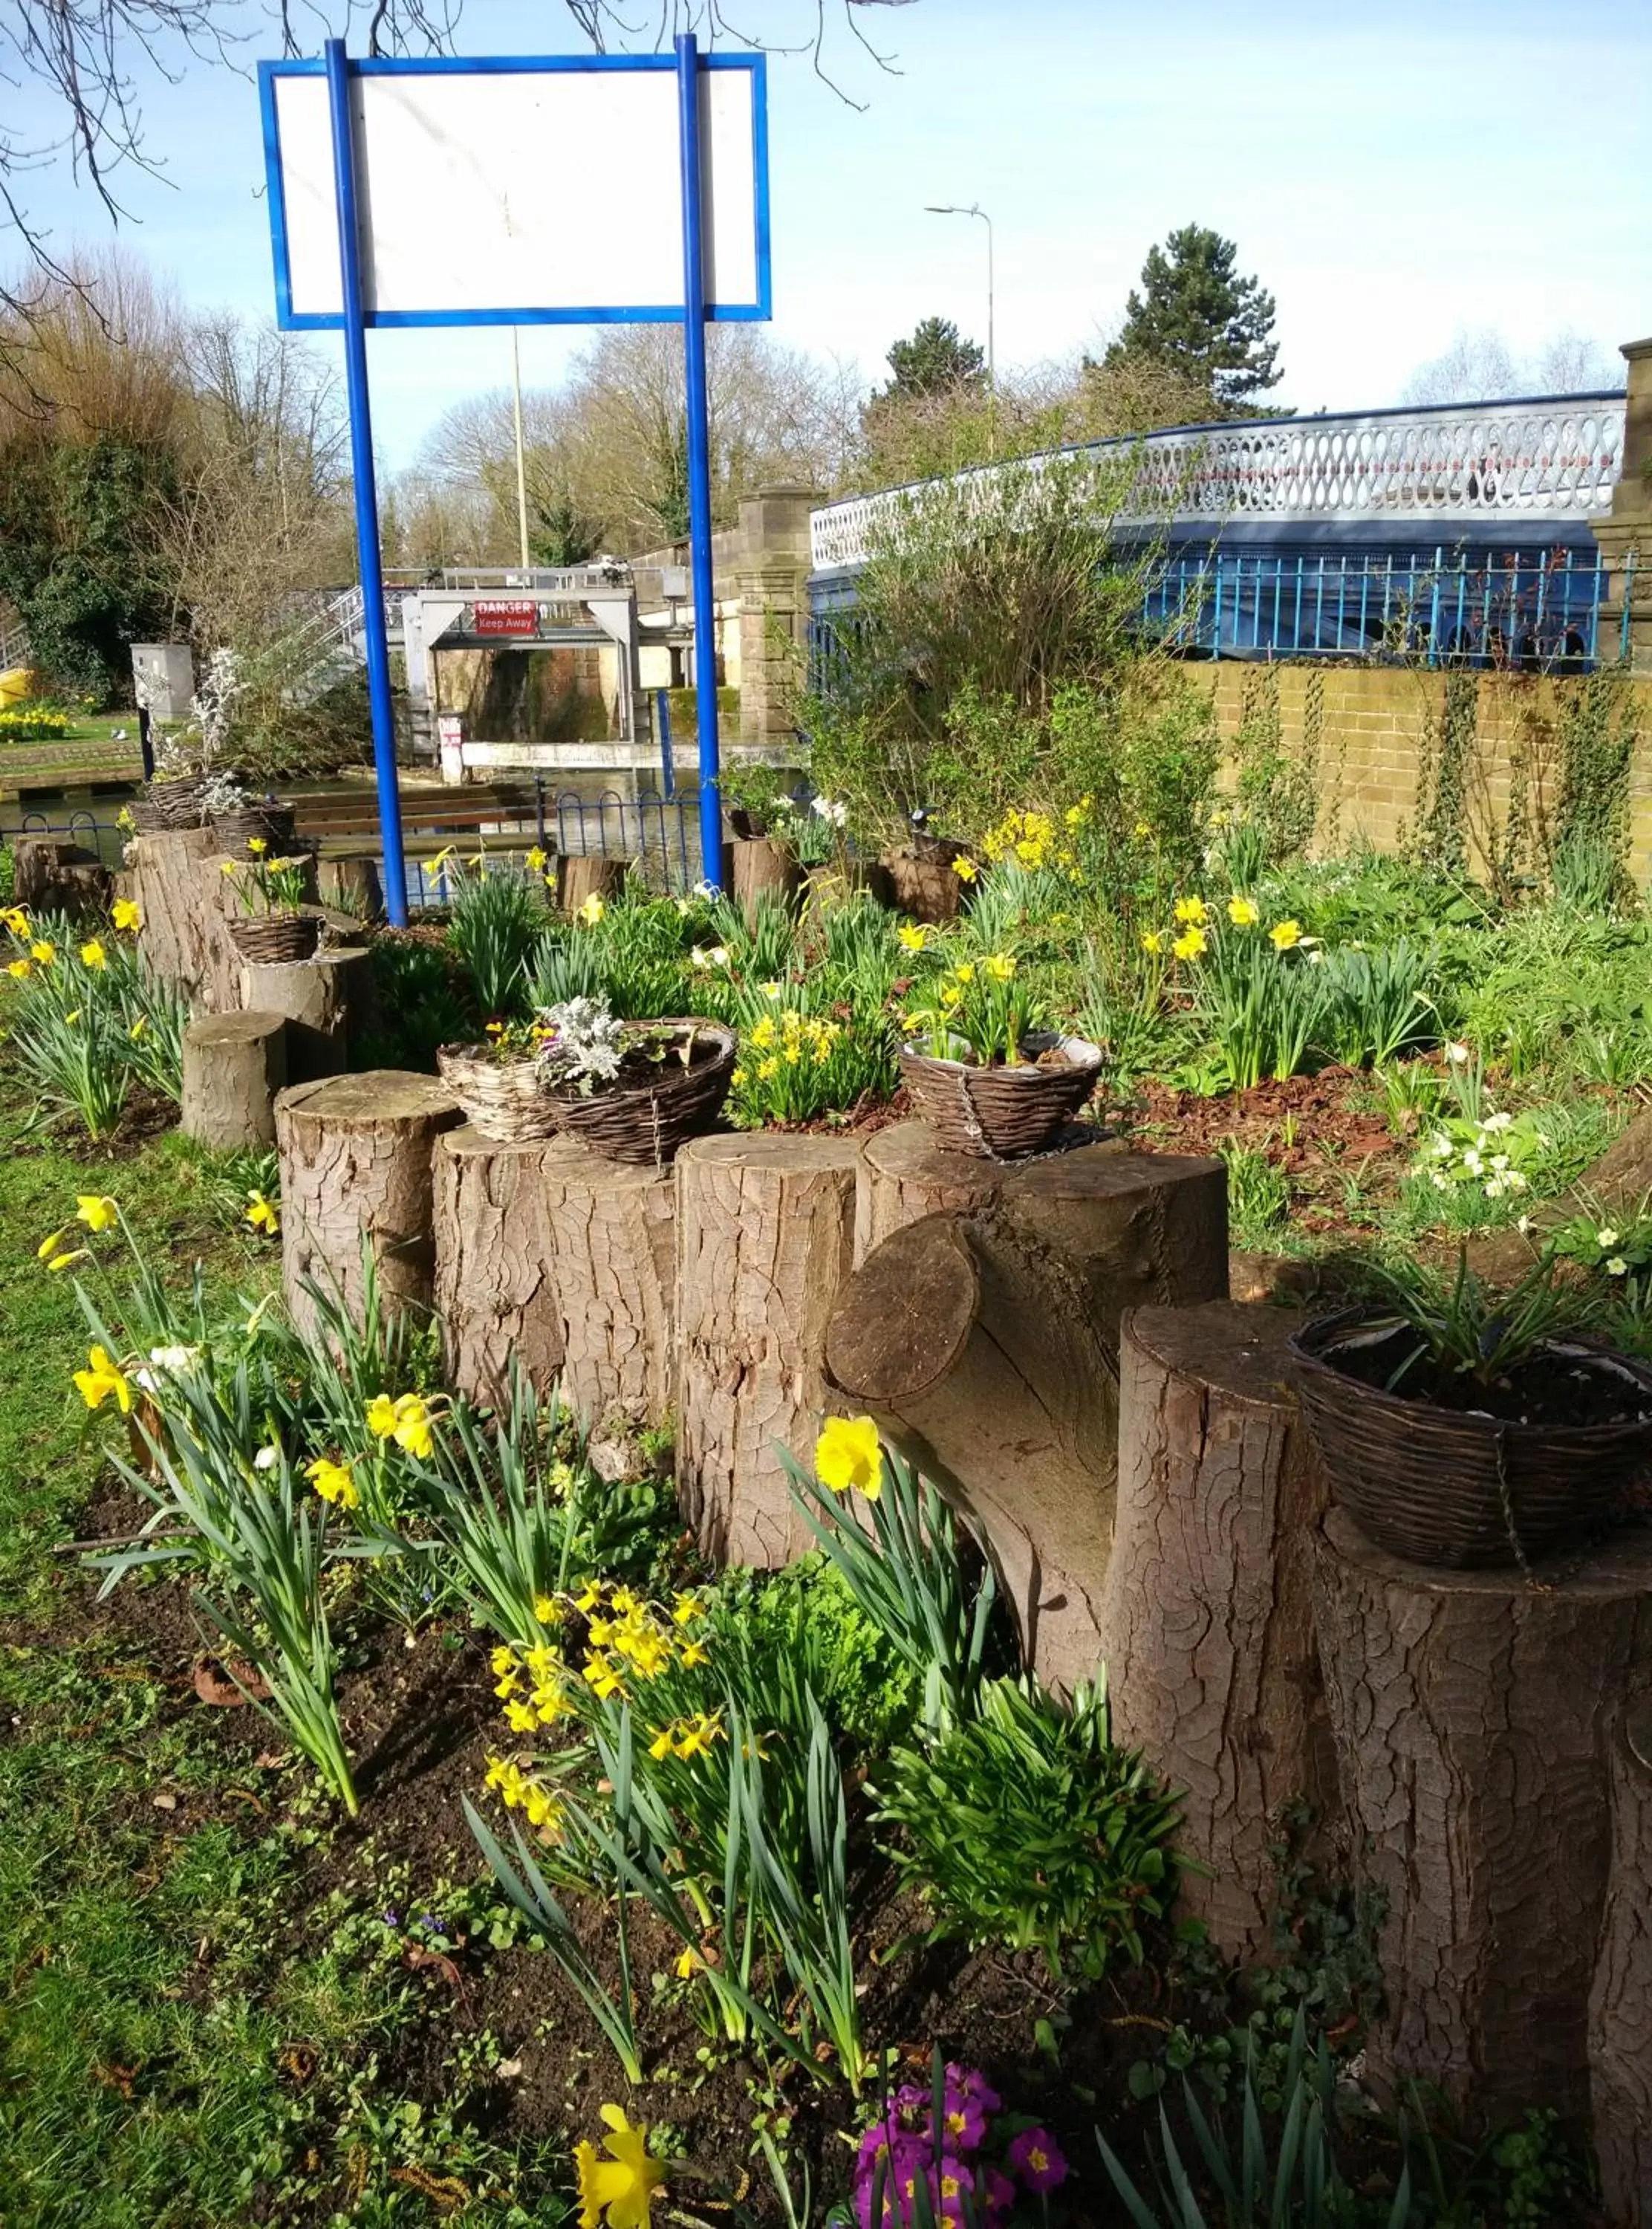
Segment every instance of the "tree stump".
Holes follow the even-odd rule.
[[[1648,2229],[1652,2223],[1652,1706],[1643,1696],[1627,1712],[1614,1746],[1611,1770],[1612,1847],[1602,1941],[1591,1998],[1589,2044],[1593,2131],[1605,2209],[1610,2220],[1628,2229]]]
[[[142,911],[141,949],[150,971],[187,997],[196,1012],[234,1012],[238,1005],[240,959],[228,937],[223,910],[223,878],[215,862],[221,857],[209,829],[190,829],[138,836],[127,848],[134,898]]]
[[[437,1137],[464,1120],[458,1102],[437,1079],[400,1070],[375,1070],[289,1086],[275,1102],[282,1198],[284,1292],[292,1320],[304,1331],[314,1328],[314,1309],[304,1288],[307,1278],[325,1292],[336,1291],[358,1319],[362,1302],[364,1245],[376,1265],[381,1305],[388,1312],[429,1308],[433,1296],[432,1153]]]
[[[565,1357],[563,1319],[552,1266],[553,1244],[545,1166],[548,1156],[570,1152],[567,1141],[538,1140],[509,1143],[490,1140],[468,1124],[438,1137],[433,1166],[436,1307],[440,1317],[447,1380],[454,1389],[479,1402],[497,1403],[508,1390],[512,1360],[519,1363],[537,1391],[547,1391]]]
[[[186,1025],[182,1043],[182,1078],[180,1127],[185,1134],[215,1151],[270,1147],[276,1142],[274,1097],[287,1084],[286,1025],[278,1012],[248,1011],[230,1014],[201,1016]]]
[[[14,903],[29,912],[60,911],[78,922],[102,922],[106,916],[112,898],[112,877],[96,853],[74,842],[42,837],[19,836],[14,846]]]
[[[362,1010],[370,990],[370,958],[365,946],[323,949],[310,960],[286,963],[240,962],[238,986],[243,1007],[280,1014],[287,1021],[288,1064],[291,1082],[304,1082],[341,1073],[348,1066],[350,1031],[361,1026]]]
[[[605,903],[620,896],[633,863],[631,859],[612,858],[600,854],[562,853],[556,858],[557,903],[565,914],[575,914],[592,896]]]
[[[853,1140],[816,1136],[755,1134],[695,1139],[677,1159],[679,1233],[677,1301],[680,1344],[678,1485],[684,1513],[707,1551],[721,1561],[777,1568],[815,1545],[807,1523],[795,1510],[776,1444],[809,1462],[829,1394],[823,1371],[823,1337],[839,1286],[851,1270],[857,1146]]]
[[[674,1170],[608,1161],[570,1137],[547,1140],[541,1165],[550,1279],[560,1312],[563,1354],[561,1381],[564,1401],[593,1431],[663,1424],[673,1403],[676,1201]]]
[[[385,910],[379,861],[375,852],[318,857],[317,870],[317,901],[324,907],[346,916],[357,927],[383,920]]]
[[[1142,1750],[1156,1774],[1184,1793],[1178,1847],[1210,1873],[1184,1872],[1181,1900],[1230,1959],[1251,1958],[1268,1947],[1280,1805],[1303,1798],[1322,1818],[1335,1802],[1335,1768],[1313,1626],[1311,1575],[1315,1537],[1328,1500],[1324,1479],[1298,1415],[1285,1343],[1297,1319],[1283,1310],[1216,1301],[1192,1309],[1139,1308],[1124,1317],[1121,1331],[1117,1506],[1112,1551],[1098,1619],[1115,1739]]]
[[[890,1439],[982,1529],[1016,1616],[1027,1660],[1052,1688],[1093,1677],[1099,1661],[1097,1612],[1111,1551],[1117,1461],[1118,1324],[1124,1309],[1143,1301],[1184,1306],[1226,1295],[1226,1172],[1220,1160],[1126,1153],[1105,1142],[1005,1172],[995,1196],[972,1211],[934,1215],[898,1230],[868,1254],[840,1295],[826,1339],[829,1379],[851,1404],[870,1410]]]
[[[1411,2076],[1437,2085],[1470,2124],[1533,2105],[1578,2115],[1588,2106],[1588,2007],[1611,1863],[1610,1750],[1625,1698],[1652,1648],[1652,1534],[1628,1532],[1591,1552],[1537,1568],[1535,1584],[1516,1571],[1443,1570],[1408,1564],[1374,1548],[1344,1513],[1332,1509],[1317,1544],[1314,1576],[1316,1621],[1344,1802],[1363,1873],[1386,1901],[1378,1943],[1387,2004],[1368,2041],[1372,2077],[1391,2092]]]
[[[765,894],[789,906],[803,887],[804,874],[790,845],[766,838],[734,839],[727,848],[732,865],[731,885],[733,902],[740,907],[749,927],[755,927],[760,901]]]
[[[856,1181],[855,1263],[895,1231],[930,1214],[949,1211],[968,1212],[993,1200],[1008,1179],[1027,1172],[1024,1166],[938,1151],[925,1123],[911,1120],[873,1133],[864,1140]],[[1092,1127],[1074,1124],[1056,1143],[1070,1151],[1086,1145],[1118,1153],[1123,1142],[1098,1137]]]
[[[963,851],[957,845],[938,845],[917,851],[901,850],[885,854],[879,863],[887,877],[890,904],[921,922],[940,924],[954,919],[961,910],[964,885],[952,864]]]

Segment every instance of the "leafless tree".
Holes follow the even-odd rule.
[[[1556,395],[1620,387],[1623,383],[1622,363],[1601,345],[1568,329],[1553,335],[1529,357],[1518,356],[1501,332],[1487,327],[1476,331],[1460,331],[1447,350],[1414,369],[1401,391],[1400,402],[1413,405],[1447,404],[1528,395]]]

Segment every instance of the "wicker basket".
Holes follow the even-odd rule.
[[[483,1044],[445,1044],[436,1051],[439,1071],[459,1101],[471,1124],[483,1136],[503,1144],[547,1139],[559,1128],[559,1105],[543,1089],[540,1069],[531,1057],[501,1061]]]
[[[1652,1421],[1576,1427],[1513,1424],[1388,1392],[1339,1370],[1331,1358],[1354,1334],[1374,1328],[1369,1311],[1356,1307],[1319,1318],[1290,1339],[1303,1414],[1334,1495],[1378,1547],[1407,1561],[1459,1569],[1519,1565],[1562,1545],[1579,1541],[1627,1513],[1627,1487],[1652,1461]],[[1652,1367],[1580,1336],[1546,1341],[1547,1352],[1602,1373],[1643,1395],[1652,1416]]]
[[[984,1159],[1006,1159],[1036,1153],[1047,1144],[1087,1102],[1098,1081],[1104,1058],[1100,1048],[1086,1039],[1038,1034],[1025,1039],[1022,1049],[1032,1059],[1013,1067],[984,1067],[924,1054],[910,1045],[902,1047],[899,1063],[917,1114],[926,1122],[938,1150]],[[1040,1054],[1056,1047],[1066,1055],[1066,1065],[1041,1067],[1032,1064]]]
[[[272,804],[249,807],[211,815],[211,828],[222,851],[234,854],[245,853],[252,841],[261,840],[271,852],[285,852],[295,839],[295,813],[292,807]]]
[[[736,1033],[716,1021],[695,1018],[676,1018],[636,1025],[639,1032],[673,1032],[682,1042],[692,1041],[695,1057],[686,1067],[669,1051],[657,1072],[645,1082],[596,1091],[587,1097],[575,1094],[554,1095],[561,1127],[607,1159],[661,1166],[670,1161],[682,1144],[714,1126],[727,1095],[737,1049]]]
[[[228,918],[227,928],[241,958],[259,964],[279,964],[306,960],[315,956],[323,923],[316,915],[278,911],[266,915]]]
[[[172,782],[147,782],[129,806],[134,823],[140,832],[157,832],[197,828],[202,825],[204,816],[199,800],[202,784],[198,779]]]

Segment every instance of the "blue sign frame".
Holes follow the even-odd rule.
[[[292,60],[258,64],[259,100],[273,249],[278,326],[285,331],[343,331],[345,315],[292,311],[288,232],[279,153],[275,87],[279,78],[326,76],[325,60]],[[719,322],[767,322],[772,316],[766,55],[761,54],[698,55],[701,71],[745,70],[752,75],[757,297],[752,303],[708,305],[706,315]],[[468,74],[677,73],[676,55],[561,55],[477,58],[437,57],[351,61],[350,77]],[[500,325],[682,323],[686,315],[682,305],[608,305],[548,309],[528,305],[486,311],[364,312],[368,329]]]
[[[613,323],[681,324],[684,326],[688,485],[702,870],[707,883],[720,888],[723,870],[706,337],[707,320],[754,321],[771,317],[772,286],[765,57],[755,55],[701,55],[693,34],[677,36],[673,56],[571,56],[350,61],[342,40],[327,41],[324,61],[259,64],[259,80],[279,325],[285,330],[339,330],[343,337],[366,658],[382,843],[387,906],[393,925],[407,926],[407,903],[371,422],[365,334],[369,328]],[[371,313],[362,304],[353,82],[360,75],[547,72],[673,72],[677,83],[684,284],[682,304],[545,309],[526,305],[484,311]],[[699,87],[701,70],[745,69],[752,74],[756,303],[718,307],[706,299]],[[288,241],[274,87],[282,75],[326,78],[336,186],[342,304],[339,315],[292,312]]]

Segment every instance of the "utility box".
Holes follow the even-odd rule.
[[[195,688],[193,652],[188,643],[134,644],[131,646],[136,702],[139,709],[149,712],[152,719],[163,722],[185,720],[190,714]]]

